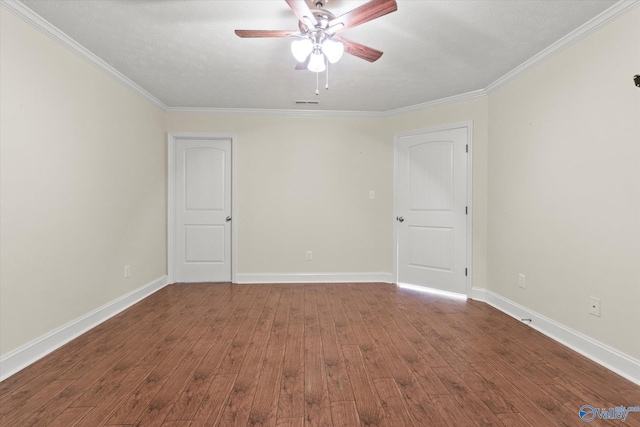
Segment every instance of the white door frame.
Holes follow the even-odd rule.
[[[398,283],[398,223],[395,217],[399,216],[397,203],[398,167],[398,156],[397,151],[398,139],[402,137],[413,136],[428,133],[464,128],[467,130],[467,143],[468,147],[467,168],[467,194],[466,201],[468,209],[466,217],[466,237],[467,241],[466,256],[467,261],[466,292],[467,297],[471,297],[473,285],[473,208],[472,204],[473,198],[472,186],[473,180],[472,158],[473,148],[473,121],[467,121],[458,123],[394,134],[394,205],[392,222],[394,222],[394,250],[393,267],[395,283]]]
[[[212,139],[222,139],[231,141],[231,155],[232,159],[231,184],[231,214],[232,218],[231,225],[231,281],[236,284],[237,248],[237,217],[236,176],[237,150],[235,149],[236,141],[236,137],[232,134],[210,133],[186,133],[174,132],[168,133],[167,156],[167,274],[169,283],[175,283],[175,267],[176,257],[175,253],[176,233],[175,197],[176,193],[174,178],[176,169],[175,162],[175,147],[177,139],[189,139],[193,140]]]

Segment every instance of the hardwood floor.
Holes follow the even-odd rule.
[[[21,426],[227,426],[580,426],[585,425],[577,413],[583,404],[601,408],[640,406],[639,387],[483,303],[450,299],[398,288],[385,284],[260,285],[200,284],[169,286],[0,383],[0,426]],[[590,425],[640,426],[640,413],[629,413],[627,421],[595,419]]]

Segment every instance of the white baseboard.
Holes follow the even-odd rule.
[[[485,302],[486,302],[486,289],[478,288],[473,287],[475,288],[472,288],[471,293],[467,296],[470,298],[474,300]]]
[[[0,357],[0,381],[4,380],[82,334],[119,313],[162,288],[168,284],[167,276],[165,275],[98,308],[66,324],[59,327],[12,351]]]
[[[472,299],[485,302],[520,321],[522,319],[531,319],[529,326],[612,371],[635,383],[640,385],[640,361],[613,348],[566,326],[558,322],[525,307],[489,290],[474,288],[471,295]]]
[[[393,273],[375,272],[367,273],[242,273],[236,274],[236,282],[240,284],[273,283],[352,283],[371,282],[394,283],[394,277]]]

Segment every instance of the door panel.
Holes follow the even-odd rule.
[[[410,196],[409,199],[411,211],[450,211],[453,203],[453,144],[449,141],[436,141],[421,143],[408,147]]]
[[[225,139],[177,138],[175,142],[175,234],[175,282],[219,282],[231,280],[231,222],[226,219],[231,216],[231,140]]]
[[[448,130],[422,133],[398,137],[396,141],[396,202],[397,214],[404,219],[397,222],[398,252],[398,282],[459,293],[466,293],[466,211],[467,189],[467,127]]]
[[[225,206],[225,179],[224,175],[225,169],[225,151],[220,149],[212,148],[198,148],[185,150],[185,209],[190,210],[200,210],[217,211],[224,210]]]
[[[410,267],[425,268],[452,272],[453,266],[453,228],[414,226],[409,226],[409,238],[410,242],[409,257],[410,255],[409,263]]]
[[[224,248],[226,243],[224,226],[208,225],[185,225],[185,262],[224,262],[225,254]]]

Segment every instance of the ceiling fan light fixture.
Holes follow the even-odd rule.
[[[313,49],[313,44],[311,40],[307,38],[302,38],[293,41],[291,45],[291,50],[294,57],[298,62],[305,62],[306,59],[311,53]]]
[[[324,56],[320,50],[318,49],[311,54],[308,66],[308,70],[314,72],[318,73],[322,72],[326,70],[326,66]]]
[[[327,39],[323,44],[322,49],[328,60],[331,64],[338,62],[341,58],[344,52],[344,47],[343,43],[331,39]]]

